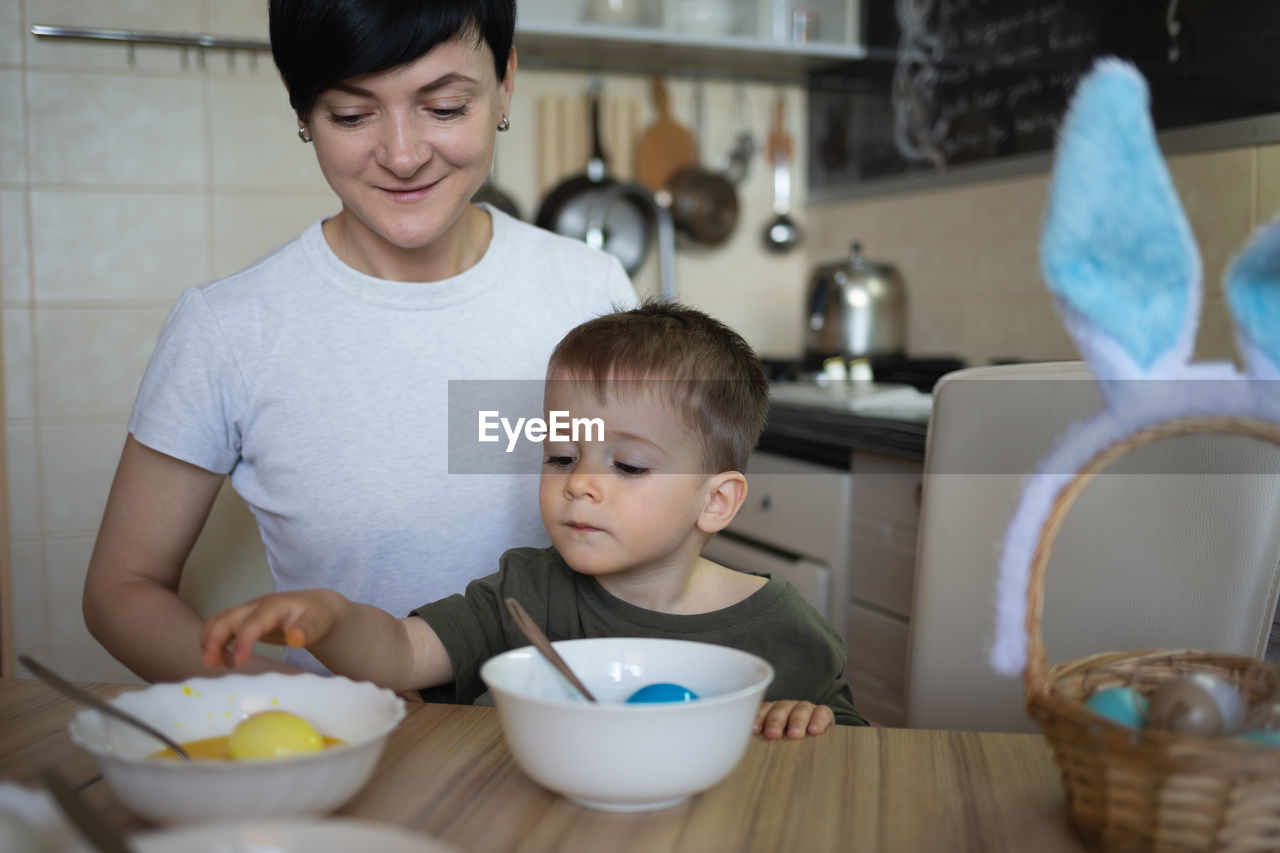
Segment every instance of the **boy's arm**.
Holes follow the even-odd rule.
[[[437,635],[426,622],[415,617],[399,619],[375,607],[350,601],[331,589],[317,589],[269,595],[215,614],[206,622],[200,643],[206,665],[238,666],[249,659],[254,644],[260,641],[306,648],[333,672],[355,679],[370,681],[398,692],[446,683],[453,679],[453,668],[448,654]]]

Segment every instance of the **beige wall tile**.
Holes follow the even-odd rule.
[[[12,620],[13,641],[18,652],[45,647],[48,642],[48,591],[44,568],[43,545],[41,539],[28,537],[13,537],[10,543],[9,554],[10,580],[13,600],[19,604],[8,608],[8,615]]]
[[[126,435],[125,423],[121,422],[108,424],[83,424],[49,425],[40,428],[40,449],[43,492],[42,496],[45,534],[95,536],[108,492]]]
[[[22,3],[11,0],[6,3],[0,3],[0,64],[9,65],[20,65],[22,61],[22,44],[25,31],[22,20]]]
[[[17,184],[26,182],[28,173],[26,159],[26,128],[21,70],[0,69],[0,107],[6,119],[0,123],[0,183]]]
[[[42,650],[32,650],[38,659],[70,680],[101,683],[144,684],[143,680],[132,674],[123,665],[116,661],[96,642],[90,640],[79,644],[56,646],[50,646]]]
[[[1280,212],[1280,145],[1268,145],[1258,148],[1258,182],[1257,205],[1255,213],[1255,223],[1260,226],[1275,219]]]
[[[317,164],[312,147],[302,144],[297,137],[297,121],[289,106],[284,88],[273,72],[270,76],[247,79],[215,79],[210,82],[212,123],[213,185],[219,188],[235,187],[320,189],[327,186]]]
[[[46,582],[48,588],[49,616],[48,642],[52,646],[67,646],[92,647],[97,645],[85,626],[80,605],[87,568],[95,540],[93,536],[77,537],[52,537],[45,540]]]
[[[946,301],[938,299],[917,299],[909,305],[906,352],[923,357],[933,355],[954,355],[968,357],[967,347],[969,342],[966,304],[962,301]]]
[[[27,192],[18,190],[0,190],[0,296],[6,304],[31,302],[32,292],[30,271],[29,232],[27,206]]]
[[[37,412],[42,418],[91,417],[127,418],[144,371],[169,308],[37,309],[35,313],[35,342],[38,361],[37,392]]]
[[[215,34],[251,38],[266,41],[268,37],[267,0],[204,0],[205,31]],[[264,54],[269,63],[269,55]]]
[[[340,208],[338,200],[331,194],[318,192],[313,194],[285,193],[263,195],[256,193],[215,193],[213,199],[213,277],[218,278],[234,273],[298,236],[309,225],[318,218],[334,215]]]
[[[9,532],[14,541],[22,537],[35,536],[42,533],[41,505],[41,484],[39,474],[36,431],[34,426],[9,424],[5,428],[6,471],[8,480],[9,520]]]
[[[136,72],[198,75],[203,71],[205,58],[201,50],[190,48],[152,44],[134,44],[118,41],[96,41],[37,36],[28,33],[26,37],[27,45],[28,67],[35,69],[72,69],[80,71],[110,71],[130,73]]]
[[[1039,256],[1039,241],[1048,193],[1048,176],[1038,175],[980,185],[976,189],[974,200],[967,213],[980,226],[975,240],[979,250],[974,288],[975,296],[988,294],[1014,297],[1037,296],[1048,292],[1040,271]]]
[[[1169,160],[1170,171],[1197,240],[1203,266],[1204,293],[1209,296],[1222,293],[1222,278],[1230,258],[1244,246],[1253,231],[1255,211],[1256,157],[1252,148],[1178,156]]]
[[[1008,300],[970,303],[968,307],[968,341],[965,351],[971,365],[983,364],[995,359],[1014,358],[1041,361],[1069,360],[1080,358],[1050,300],[1047,296],[1042,299]]]
[[[798,265],[782,261],[775,261],[766,272],[760,262],[718,271],[709,259],[695,275],[683,277],[680,289],[681,299],[709,313],[738,331],[760,355],[793,359],[802,355],[804,326],[804,286],[806,271]],[[687,274],[690,265],[681,265]]]
[[[105,302],[124,299],[149,299],[171,302],[183,288],[209,279],[211,269],[208,247],[208,220],[205,196],[198,192],[149,193],[143,192],[35,190],[32,194],[32,240],[35,256],[35,298],[41,302],[78,301]]]
[[[135,30],[166,33],[192,33],[201,30],[200,0],[112,0],[104,3],[99,0],[26,0],[28,23]],[[141,45],[135,48],[123,43],[95,42],[27,36],[27,60],[32,67],[61,67],[176,71],[195,66],[194,51],[189,51],[185,61],[180,48]]]
[[[200,30],[202,0],[98,0],[24,0],[27,18],[32,23],[72,26],[143,30],[165,32],[192,32]]]
[[[1194,352],[1194,359],[1202,361],[1238,361],[1235,343],[1236,328],[1225,303],[1221,298],[1209,298],[1204,301],[1197,333]]]
[[[27,78],[32,158],[30,169],[34,183],[173,185],[203,185],[205,177],[205,129],[202,84],[198,78],[164,77],[109,73],[75,73],[45,71],[29,73]]]
[[[33,319],[31,309],[24,307],[3,309],[3,346],[4,384],[4,416],[8,421],[32,419],[35,414],[34,392],[33,331]]]

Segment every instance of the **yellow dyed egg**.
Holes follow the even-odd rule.
[[[321,751],[325,744],[322,736],[312,724],[297,715],[284,711],[273,710],[255,713],[239,723],[232,732],[228,741],[228,754],[232,760],[245,760],[278,758]]]

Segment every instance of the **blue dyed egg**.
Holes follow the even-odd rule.
[[[1149,711],[1149,702],[1145,696],[1128,687],[1115,687],[1101,690],[1090,696],[1085,702],[1085,706],[1095,713],[1123,726],[1136,729],[1145,727]]]
[[[628,703],[657,703],[690,702],[698,699],[697,695],[687,688],[676,684],[668,683],[656,683],[642,687],[629,696],[627,700]]]

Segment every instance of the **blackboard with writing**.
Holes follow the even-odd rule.
[[[870,59],[813,76],[810,81],[810,187],[853,188],[885,178],[959,171],[970,164],[1051,150],[1055,132],[1076,80],[1101,54],[1132,60],[1149,81],[1156,126],[1164,131],[1280,112],[1280,1],[1253,0],[866,0],[864,26]]]

